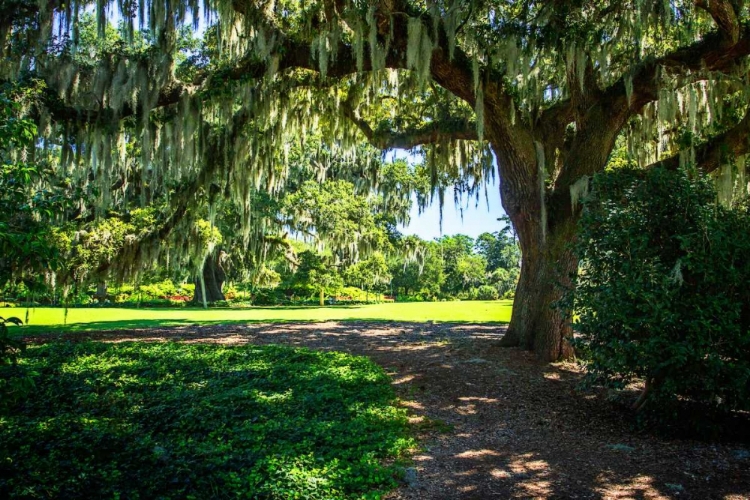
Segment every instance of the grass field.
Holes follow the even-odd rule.
[[[75,331],[138,328],[153,326],[175,326],[192,324],[267,322],[330,321],[363,320],[368,321],[447,322],[484,323],[488,322],[507,323],[510,319],[512,300],[498,301],[475,301],[392,303],[352,306],[300,307],[261,307],[241,309],[212,309],[206,310],[195,308],[169,309],[101,308],[69,308],[66,319],[64,308],[8,308],[0,310],[0,317],[17,316],[26,322],[28,317],[28,325],[21,327],[10,327],[17,333],[33,334],[55,331]]]

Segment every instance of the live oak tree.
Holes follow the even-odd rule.
[[[97,62],[81,63],[77,24],[88,3],[22,0],[6,5],[0,25],[4,78],[17,79],[32,75],[46,81],[49,95],[37,112],[40,136],[59,149],[63,169],[93,171],[104,183],[122,169],[120,144],[132,137],[141,145],[140,168],[153,185],[171,179],[183,187],[174,197],[173,217],[154,230],[155,238],[169,232],[198,189],[213,183],[247,209],[252,189],[273,191],[281,187],[289,145],[313,136],[322,138],[321,148],[346,161],[355,162],[363,139],[379,149],[406,148],[422,154],[441,202],[451,179],[471,193],[493,172],[492,157],[497,161],[502,203],[520,240],[523,262],[511,323],[503,343],[533,349],[541,359],[554,360],[571,354],[564,311],[552,308],[578,264],[570,248],[579,214],[577,201],[588,188],[589,178],[605,166],[618,138],[629,145],[630,156],[643,166],[656,163],[673,167],[688,163],[712,172],[748,149],[747,56],[750,51],[748,7],[740,0],[606,1],[394,0],[232,1],[126,0],[94,3],[101,32],[108,12],[121,13],[123,40]],[[212,22],[202,49],[175,57],[179,31],[187,14],[197,19],[205,12],[204,21]],[[145,47],[135,34],[139,23],[149,34]]]

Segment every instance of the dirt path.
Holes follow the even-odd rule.
[[[274,343],[344,351],[371,357],[392,375],[394,384],[420,434],[424,450],[416,455],[414,470],[407,472],[408,483],[387,497],[393,499],[581,498],[634,499],[684,498],[703,499],[750,499],[750,445],[733,443],[720,444],[681,440],[666,440],[633,432],[618,411],[599,396],[582,394],[574,390],[581,375],[572,365],[539,365],[528,353],[495,347],[503,327],[475,325],[352,322],[329,322],[301,324],[264,324],[199,327],[162,328],[69,335],[64,337],[106,340],[176,340],[227,343]]]

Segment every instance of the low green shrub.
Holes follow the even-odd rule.
[[[175,284],[171,279],[167,279],[160,282],[135,286],[128,284],[119,285],[109,290],[114,302],[118,304],[155,306],[162,307],[176,305],[183,305],[182,302],[188,302],[193,297],[194,293],[195,285],[191,283]],[[96,292],[93,288],[88,292],[91,296]]]
[[[0,365],[16,365],[21,353],[25,348],[24,342],[11,337],[8,324],[22,325],[23,321],[16,317],[12,317],[6,318],[0,317]]]
[[[254,293],[252,297],[252,304],[258,306],[269,306],[287,304],[289,301],[282,290],[261,288]]]
[[[476,300],[495,300],[499,299],[499,292],[497,288],[491,285],[482,285],[476,289]]]
[[[0,412],[0,498],[218,498],[321,499],[376,498],[396,485],[400,470],[392,462],[413,446],[404,410],[398,409],[388,375],[370,360],[342,353],[273,346],[229,346],[169,343],[55,343],[29,348],[21,363],[34,372],[36,388],[25,401]]]
[[[587,368],[593,379],[621,389],[634,380],[645,381],[647,389],[634,405],[635,409],[644,409],[663,422],[675,423],[686,416],[678,403],[688,401],[719,412],[750,409],[750,235],[750,215],[746,206],[730,210],[717,205],[713,182],[695,173],[654,170],[621,170],[594,178],[592,195],[585,201],[577,247],[581,268],[574,292],[569,296],[577,318],[574,325],[578,333],[577,346],[587,357]]]

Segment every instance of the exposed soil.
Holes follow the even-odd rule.
[[[392,499],[578,498],[637,499],[687,498],[698,499],[750,499],[750,444],[718,443],[663,438],[635,432],[620,407],[608,402],[602,395],[582,393],[575,389],[582,375],[573,364],[543,365],[526,352],[496,347],[503,330],[501,326],[357,322],[298,323],[162,328],[63,335],[62,339],[133,340],[178,340],[196,342],[282,344],[343,351],[371,357],[392,375],[394,384],[420,436],[423,449],[414,456],[414,468],[407,471],[405,484],[387,497]],[[39,336],[28,340],[42,342],[61,337]]]

